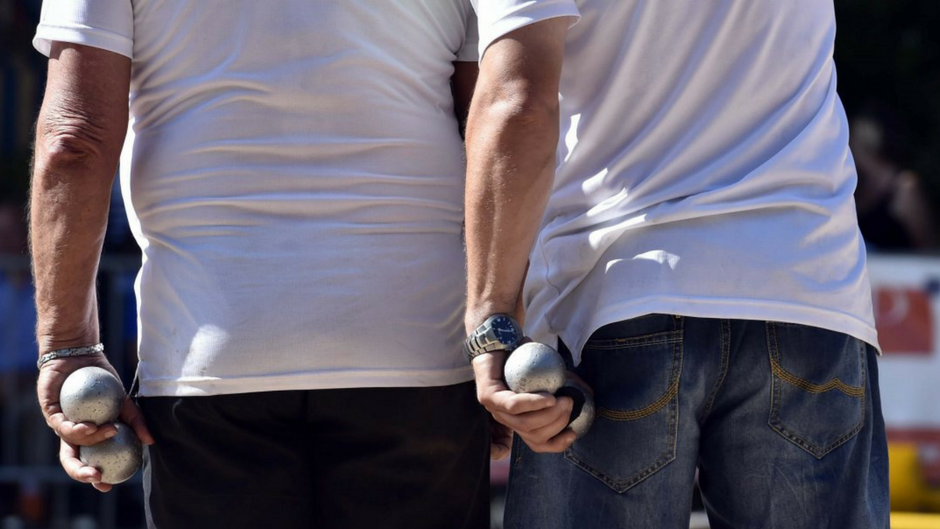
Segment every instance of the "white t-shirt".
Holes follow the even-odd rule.
[[[449,84],[455,60],[477,60],[470,0],[343,0],[236,2],[217,0],[45,0],[34,45],[47,54],[52,40],[79,43],[126,55],[133,60],[130,94],[131,129],[122,157],[121,172],[131,226],[145,256],[138,279],[140,380],[142,395],[200,395],[317,388],[448,385],[473,379],[462,352],[465,275],[462,239],[464,154]]]
[[[853,195],[857,177],[849,149],[845,114],[836,93],[836,76],[832,57],[835,29],[833,6],[830,0],[666,1],[610,0],[477,0],[482,51],[498,37],[525,24],[577,10],[582,18],[568,31],[561,85],[561,135],[554,188],[532,258],[525,291],[528,331],[535,339],[551,344],[559,335],[577,356],[591,334],[603,325],[651,313],[668,313],[698,317],[775,320],[827,328],[852,335],[877,346],[863,241],[858,230]],[[519,9],[538,10],[527,19],[512,14]]]

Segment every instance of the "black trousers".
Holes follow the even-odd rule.
[[[485,411],[477,404],[473,382],[451,386],[419,388],[374,388],[273,392],[200,397],[144,397],[137,399],[157,443],[145,451],[144,474],[147,526],[164,529],[197,528],[434,528],[489,528],[489,433]]]

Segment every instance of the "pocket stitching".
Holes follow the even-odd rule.
[[[829,391],[836,390],[850,397],[858,399],[864,398],[865,394],[865,386],[852,386],[845,383],[837,377],[821,385],[810,382],[791,373],[781,366],[776,358],[771,357],[771,367],[772,373],[783,381],[808,393],[813,394],[818,394],[825,393]]]
[[[660,406],[657,411],[668,405],[669,414],[668,425],[672,433],[669,448],[664,452],[650,465],[626,480],[617,480],[596,469],[577,457],[573,450],[576,444],[566,449],[564,455],[565,459],[597,479],[618,493],[625,492],[661,469],[676,458],[678,437],[678,390],[681,379],[681,372],[683,356],[683,350],[682,327],[676,330],[656,334],[661,335],[667,334],[678,335],[678,339],[671,339],[660,343],[673,343],[673,355],[671,376],[674,380],[667,394],[672,393],[671,388],[676,387],[675,394],[668,399],[664,406]]]
[[[678,342],[682,340],[682,329],[661,332],[635,337],[618,339],[598,340],[590,341],[584,345],[584,349],[601,350],[623,349],[630,348],[653,345],[660,345]]]
[[[864,427],[865,405],[859,406],[859,420],[853,428],[826,446],[821,448],[809,442],[801,436],[789,430],[779,419],[779,404],[782,399],[781,388],[773,368],[774,363],[779,366],[779,349],[776,331],[775,322],[767,322],[767,344],[769,349],[772,374],[771,379],[771,410],[768,425],[781,436],[817,458],[821,459],[830,452],[843,444],[858,433]],[[850,396],[857,399],[864,399],[865,393],[865,382],[867,375],[864,355],[866,350],[861,344],[858,348],[860,355],[860,379],[863,385],[858,388],[848,385],[849,389],[861,389],[861,397]],[[810,385],[815,385],[797,377],[793,376],[798,380]],[[797,388],[804,389],[800,385],[794,384]],[[833,381],[829,381],[826,385],[828,385]],[[780,381],[785,381],[782,377]]]
[[[678,393],[679,387],[679,379],[678,377],[662,396],[652,403],[644,407],[636,410],[616,410],[600,407],[597,410],[597,414],[610,420],[620,422],[624,422],[635,421],[644,418],[657,412],[667,405]]]

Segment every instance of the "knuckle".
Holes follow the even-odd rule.
[[[49,402],[42,405],[42,412],[47,421],[47,422],[51,420],[53,416],[57,414],[60,410],[59,402],[53,403]]]
[[[546,445],[551,437],[543,434],[534,434],[530,436],[530,440],[531,439],[540,445]]]
[[[513,426],[516,431],[524,432],[528,432],[532,429],[531,426],[531,419],[527,417],[516,416],[514,419],[514,424]]]
[[[59,424],[53,428],[56,434],[62,439],[68,442],[72,442],[71,440],[76,437],[75,433],[72,428],[65,424]]]

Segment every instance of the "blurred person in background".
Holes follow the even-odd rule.
[[[899,125],[884,111],[862,113],[851,120],[850,145],[858,173],[858,183],[855,194],[860,229],[869,249],[877,251],[910,251],[934,248],[937,243],[933,213],[919,175],[908,168],[905,164],[907,147]]]
[[[12,429],[13,437],[0,437],[0,463],[13,461],[23,465],[35,465],[44,463],[51,445],[43,440],[45,427],[34,411],[35,402],[31,394],[35,378],[36,343],[35,338],[36,317],[33,286],[28,266],[20,266],[19,259],[27,255],[27,228],[25,206],[25,193],[13,186],[3,185],[14,179],[10,173],[5,173],[6,182],[0,182],[0,430]],[[16,512],[26,520],[38,522],[43,516],[38,484],[35,479],[27,479],[14,486],[0,483],[0,511]],[[0,160],[0,167],[9,168],[15,165],[8,160]]]
[[[11,266],[0,266],[0,323],[2,327],[0,334],[0,373],[9,374],[16,374],[18,380],[30,380],[30,386],[35,373],[35,332],[36,314],[33,300],[34,290],[28,267],[15,267],[12,259],[7,261]],[[24,257],[27,253],[27,229],[24,194],[0,191],[0,257]],[[14,383],[13,387],[6,384],[0,394],[1,400],[18,386]]]
[[[114,425],[72,424],[63,417],[56,400],[63,378],[82,365],[111,366],[94,347],[100,337],[94,283],[118,159],[131,229],[144,253],[138,281],[140,412],[129,399],[121,416],[147,444],[143,476],[149,527],[488,527],[488,432],[485,412],[474,399],[473,375],[461,352],[465,279],[462,235],[463,145],[458,125],[469,103],[476,72],[475,24],[469,0],[413,1],[332,0],[263,2],[114,0],[46,0],[34,43],[49,58],[47,88],[37,127],[31,223],[40,355],[39,399],[50,424],[62,439],[61,462],[71,477],[108,491],[99,472],[76,459],[78,445],[94,444],[114,433]]]

